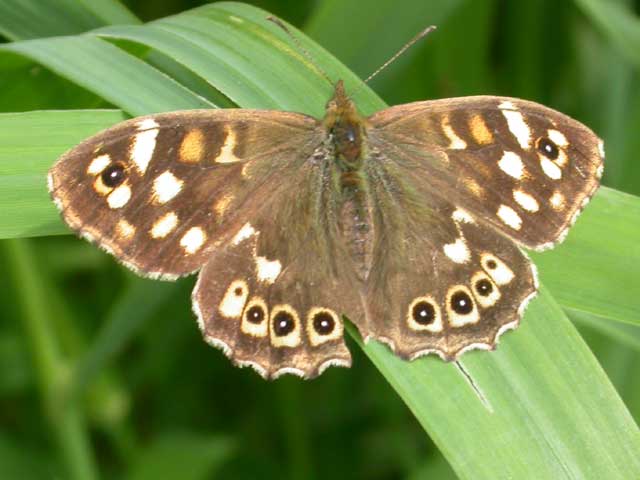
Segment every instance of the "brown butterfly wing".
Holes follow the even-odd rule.
[[[360,309],[357,297],[350,287],[351,271],[333,221],[337,198],[325,130],[316,120],[299,114],[273,111],[219,110],[175,112],[134,119],[95,135],[62,156],[49,173],[50,191],[66,222],[79,233],[115,255],[124,265],[145,276],[170,279],[202,269],[193,296],[194,309],[206,340],[219,347],[239,365],[251,365],[265,377],[276,377],[286,372],[312,378],[331,365],[350,365],[350,355],[344,343],[342,313],[348,311],[355,316]]]
[[[500,334],[518,324],[525,307],[538,289],[535,268],[514,243],[540,250],[559,242],[597,187],[602,170],[602,143],[592,132],[578,122],[548,108],[522,100],[494,97],[472,97],[401,105],[378,112],[368,119],[368,145],[370,158],[366,160],[368,187],[374,209],[375,250],[364,296],[366,319],[359,327],[365,337],[381,340],[406,359],[433,352],[450,361],[471,348],[493,348]]]
[[[376,234],[373,266],[366,282],[363,298],[366,308],[365,322],[358,325],[363,336],[381,341],[404,359],[413,359],[432,352],[447,360],[453,360],[467,350],[476,348],[493,349],[502,333],[517,326],[527,304],[537,291],[537,280],[534,266],[512,241],[498,232],[490,225],[435,192],[427,200],[414,194],[419,188],[419,179],[401,179],[393,175],[393,161],[388,159],[383,170],[379,165],[371,168],[382,181],[374,184],[371,194],[374,204],[385,211],[385,215],[377,215],[374,227]]]
[[[216,244],[223,243],[254,215],[272,195],[272,188],[297,169],[312,152],[319,139],[315,120],[304,115],[282,112],[239,110],[201,110],[169,113],[137,118],[121,123],[90,138],[63,155],[49,172],[49,189],[67,224],[81,235],[111,253],[128,267],[145,276],[170,279],[196,271],[205,263]]]
[[[332,162],[310,158],[295,174],[273,186],[273,200],[247,222],[227,244],[212,252],[212,258],[200,273],[193,295],[193,304],[205,337],[209,343],[222,349],[237,365],[250,365],[266,378],[275,378],[285,373],[312,379],[330,365],[349,366],[352,358],[344,343],[342,313],[359,320],[363,316],[354,273],[346,250],[338,234],[335,218],[339,197],[331,180],[333,168]]]
[[[584,125],[554,110],[535,103],[512,98],[479,96],[420,102],[389,108],[370,116],[371,129],[403,167],[399,174],[420,177],[425,189],[441,192],[448,198],[454,198],[457,205],[486,220],[494,227],[527,248],[545,249],[562,240],[580,212],[597,189],[603,166],[604,153],[601,140]]]

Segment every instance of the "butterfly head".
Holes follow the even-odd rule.
[[[336,83],[334,94],[327,104],[325,116],[322,122],[333,140],[337,161],[343,169],[350,170],[357,169],[361,166],[363,155],[363,138],[365,134],[365,120],[359,113],[354,103],[346,94],[342,79]]]

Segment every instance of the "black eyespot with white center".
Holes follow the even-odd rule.
[[[101,176],[102,181],[105,186],[111,188],[115,188],[123,183],[126,178],[126,173],[125,168],[121,163],[117,163],[107,167],[102,171]]]
[[[436,318],[436,314],[435,307],[431,303],[424,301],[420,301],[413,306],[412,313],[413,320],[417,323],[421,325],[429,325],[433,323]]]
[[[493,286],[489,280],[485,278],[478,280],[475,284],[475,289],[478,294],[485,297],[489,296],[494,290]]]
[[[540,137],[537,141],[537,150],[543,155],[549,159],[554,160],[558,158],[559,154],[559,150],[557,145],[547,137]]]
[[[313,326],[316,332],[320,335],[329,335],[334,331],[335,327],[335,321],[331,314],[327,312],[320,312],[315,314],[313,318]]]
[[[450,297],[450,305],[452,310],[459,315],[466,315],[471,313],[474,308],[473,301],[469,295],[464,291],[457,291]]]
[[[254,305],[249,308],[246,313],[246,317],[247,321],[256,324],[261,324],[264,320],[266,316],[263,308],[259,305]]]
[[[288,312],[284,311],[279,311],[273,319],[273,331],[276,336],[281,337],[285,336],[289,334],[294,330],[295,326],[295,320],[293,316]]]

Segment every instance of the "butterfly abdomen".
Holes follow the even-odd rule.
[[[373,248],[374,244],[372,206],[361,171],[346,171],[341,174],[342,203],[340,214],[340,230],[354,265],[357,274],[360,280],[365,281],[371,269],[373,257]]]

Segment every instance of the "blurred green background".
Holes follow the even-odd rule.
[[[565,478],[599,478],[596,465],[616,464],[620,469],[607,478],[640,478],[640,439],[636,423],[640,417],[640,250],[640,162],[636,159],[640,148],[640,1],[579,1],[415,0],[384,1],[322,0],[303,2],[276,0],[249,2],[290,22],[364,79],[424,26],[435,23],[439,28],[374,79],[370,86],[388,104],[462,95],[491,94],[528,98],[558,109],[587,124],[604,139],[607,152],[604,185],[619,191],[606,194],[597,208],[610,207],[611,216],[597,212],[559,258],[549,256],[541,279],[557,289],[552,293],[594,353],[606,376],[576,336],[573,344],[587,359],[567,368],[593,382],[592,397],[611,428],[602,432],[603,445],[623,438],[626,448],[602,452],[586,406],[581,425],[567,424],[563,436],[542,418],[556,407],[550,399],[542,416],[506,421],[500,430],[475,430],[458,452],[450,430],[474,430],[459,417],[437,417],[433,405],[458,401],[458,391],[445,388],[433,399],[414,394],[392,370],[406,368],[374,348],[366,353],[349,337],[355,365],[350,370],[332,369],[313,382],[290,377],[267,383],[250,370],[233,368],[227,358],[203,342],[189,306],[193,277],[171,284],[138,279],[96,248],[71,236],[42,236],[66,233],[46,197],[43,174],[58,154],[98,128],[151,108],[111,93],[108,76],[91,78],[92,56],[79,60],[75,78],[66,65],[50,60],[58,47],[46,38],[80,33],[107,25],[154,21],[208,3],[182,0],[125,1],[127,11],[112,1],[0,0],[0,31],[5,41],[0,52],[0,111],[114,109],[87,125],[82,115],[56,127],[59,112],[0,115],[0,231],[2,265],[0,331],[0,478],[187,478],[392,479],[505,478],[513,471],[526,472],[521,478],[549,478],[534,468],[537,454],[525,450],[504,466],[488,455],[483,465],[470,460],[476,444],[504,445],[524,439],[550,448],[550,471],[555,457]],[[103,37],[185,85],[196,107],[203,98],[220,106],[254,106],[249,87],[234,79],[211,83],[190,75],[169,50],[149,49],[115,29]],[[501,365],[520,356],[510,339],[495,354],[473,353],[466,367],[478,374],[476,386],[501,390]],[[261,89],[295,90],[302,61],[286,49],[287,37],[274,33],[291,64]],[[321,112],[330,88],[318,80],[319,89],[291,93],[291,99],[308,96],[314,113]],[[426,391],[453,375],[430,359],[419,364],[434,376],[424,379]],[[540,393],[544,405],[545,388],[532,381],[520,386],[518,404]],[[619,293],[580,308],[581,303],[593,300],[586,287]],[[573,430],[585,440],[575,456],[565,455]],[[317,62],[331,74],[343,68],[318,51]],[[591,267],[586,280],[572,270],[574,265]],[[381,105],[371,94],[363,104],[372,110]],[[27,151],[35,157],[33,166],[21,161]],[[237,56],[256,54],[237,45]],[[281,107],[289,99],[284,94],[273,102]],[[562,374],[548,376],[562,383]],[[48,52],[39,61],[35,52]]]

